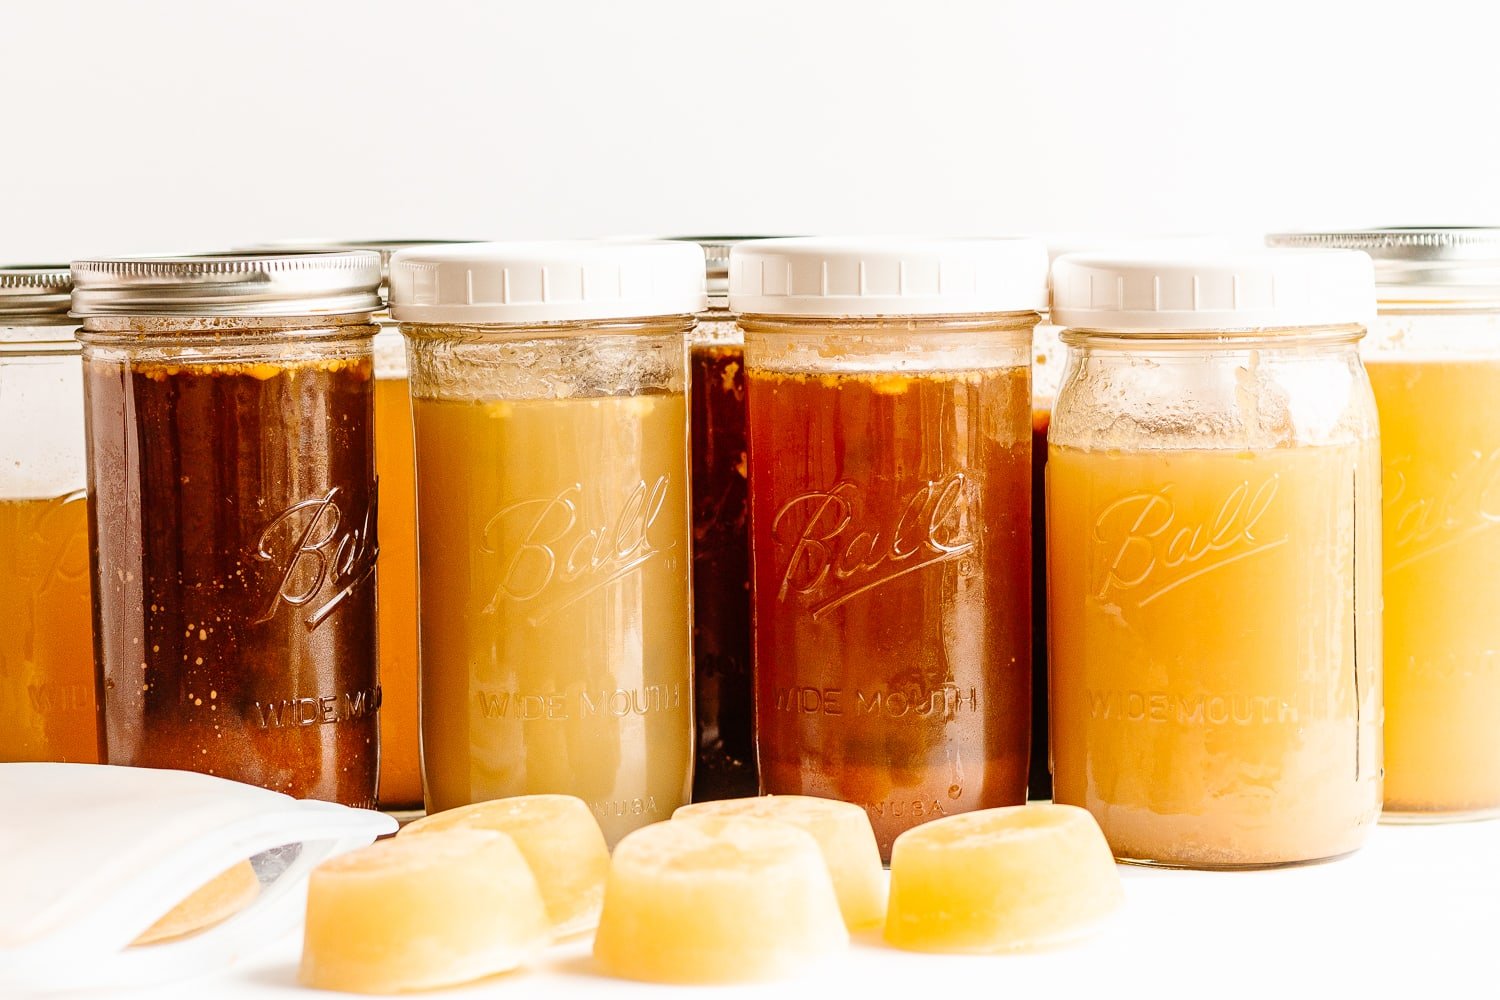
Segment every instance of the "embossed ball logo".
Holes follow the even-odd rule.
[[[956,472],[940,479],[924,482],[887,510],[897,511],[894,520],[883,524],[861,485],[845,479],[828,489],[803,492],[782,503],[772,518],[772,535],[785,561],[777,599],[809,598],[812,619],[819,619],[845,603],[901,577],[941,564],[954,562],[961,573],[972,571],[978,540],[975,513],[979,508],[979,483],[970,473]]]

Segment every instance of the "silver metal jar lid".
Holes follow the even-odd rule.
[[[1267,244],[1274,247],[1331,248],[1359,250],[1368,254],[1374,260],[1377,284],[1383,286],[1413,286],[1437,289],[1470,290],[1470,294],[1487,288],[1493,296],[1500,288],[1500,227],[1391,227],[1362,230],[1271,234],[1266,237]]]
[[[111,316],[265,317],[327,315],[373,312],[380,310],[381,254],[370,249],[335,252],[253,252],[145,258],[113,258],[74,261],[71,268],[73,282],[72,315],[81,318]]]
[[[0,324],[21,323],[53,324],[67,321],[72,285],[69,268],[65,265],[19,265],[0,267]]]

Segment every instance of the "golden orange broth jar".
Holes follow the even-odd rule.
[[[1053,264],[1053,315],[1070,354],[1051,418],[1047,482],[1053,799],[1091,810],[1120,860],[1163,866],[1222,869],[1276,866],[1338,857],[1359,847],[1379,814],[1381,798],[1381,563],[1379,437],[1373,397],[1356,348],[1374,304],[1370,261],[1357,252],[1187,249],[1065,255]]]
[[[843,799],[866,807],[885,855],[899,833],[929,818],[1025,801],[1029,745],[1031,588],[1031,333],[1045,300],[1045,250],[1037,242],[1016,240],[791,239],[740,244],[731,251],[730,300],[746,336],[757,746],[762,790]]]
[[[1272,236],[1275,245],[1346,247],[1367,251],[1375,260],[1379,313],[1362,348],[1380,412],[1384,472],[1385,820],[1415,822],[1480,818],[1500,813],[1500,617],[1500,339],[1500,229],[1428,228]]]
[[[67,267],[0,267],[0,761],[98,762],[99,737],[92,644],[83,391],[76,323],[68,317],[71,282]]]

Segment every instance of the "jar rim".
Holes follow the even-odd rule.
[[[1182,348],[1198,347],[1220,349],[1225,347],[1278,346],[1294,347],[1312,344],[1345,342],[1354,343],[1367,336],[1367,326],[1361,323],[1274,327],[1256,327],[1194,330],[1172,329],[1146,330],[1134,328],[1126,329],[1095,328],[1078,326],[1061,328],[1058,339],[1070,345],[1091,345],[1106,342],[1122,346],[1167,345]]]
[[[684,335],[697,324],[699,317],[694,312],[664,315],[502,323],[469,321],[459,322],[408,319],[397,322],[404,336],[419,339],[445,339],[550,340],[594,336],[636,335],[645,336],[667,332],[681,331]]]
[[[372,250],[316,252],[261,251],[177,256],[99,258],[74,261],[71,267],[73,286],[71,316],[85,320],[97,317],[204,317],[273,318],[373,313],[381,309],[381,256]]]
[[[1046,315],[1045,310],[1033,309],[972,312],[882,314],[876,315],[819,315],[746,312],[732,315],[742,327],[775,326],[839,330],[878,327],[920,326],[944,327],[965,326],[973,328],[1000,327],[1012,328],[1040,323]]]

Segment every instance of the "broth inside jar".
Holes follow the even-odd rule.
[[[380,541],[378,589],[380,686],[382,690],[379,800],[383,809],[421,809],[423,799],[419,754],[416,523],[412,417],[408,379],[377,377],[375,383],[376,458],[380,487],[378,530]]]
[[[1500,731],[1492,715],[1500,700],[1500,588],[1493,581],[1500,550],[1500,464],[1500,363],[1483,359],[1418,357],[1370,359],[1367,366],[1380,411],[1384,479],[1385,713],[1385,812],[1411,819],[1500,812]]]
[[[868,809],[884,856],[900,831],[937,816],[1024,801],[1027,780],[1030,704],[1030,384],[1026,366],[962,371],[806,373],[750,370],[757,726],[762,785],[768,792],[812,794],[855,802]]]
[[[750,546],[748,512],[744,353],[742,345],[727,343],[694,344],[691,353],[691,418],[694,543],[694,640],[697,753],[693,797],[695,801],[752,796],[758,792],[754,747],[750,636]]]
[[[1053,796],[1049,744],[1049,695],[1048,674],[1046,525],[1045,481],[1051,408],[1051,400],[1038,400],[1032,411],[1032,539],[1033,563],[1032,586],[1032,716],[1031,757],[1028,784],[1028,799],[1049,799]]]
[[[106,760],[111,763],[202,771],[291,794],[368,807],[374,803],[380,694],[374,668],[376,515],[371,423],[371,361],[364,355],[300,361],[128,361],[86,356],[98,658],[103,672]]]
[[[98,733],[91,639],[86,497],[81,491],[49,499],[0,499],[0,761],[56,761],[94,763],[98,761]]]
[[[525,793],[572,793],[589,803],[611,845],[636,827],[668,818],[689,796],[692,763],[686,409],[681,391],[634,395],[513,400],[416,399],[414,406],[418,463],[423,762],[429,811]]]
[[[1147,863],[1210,868],[1256,867],[1335,857],[1358,848],[1380,810],[1380,600],[1379,463],[1373,442],[1244,450],[1109,451],[1052,445],[1048,466],[1053,758],[1056,801],[1093,811],[1118,858]]]

